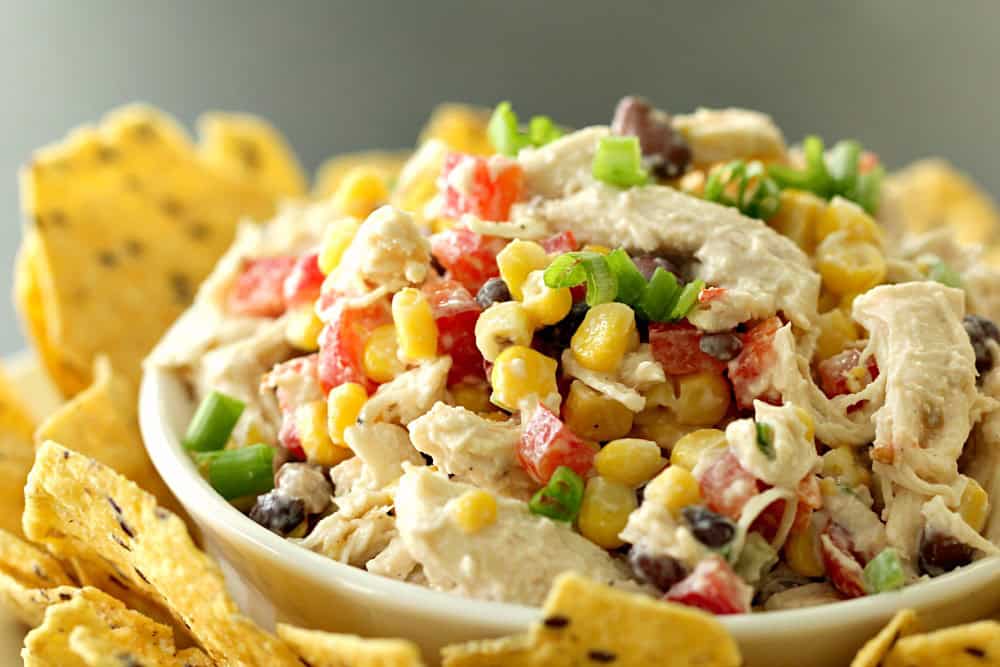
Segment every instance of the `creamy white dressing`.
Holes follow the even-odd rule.
[[[563,371],[566,375],[577,379],[593,389],[621,403],[632,412],[641,412],[645,407],[647,399],[634,389],[620,382],[617,375],[591,370],[578,363],[571,349],[565,349],[561,358]]]
[[[794,490],[805,476],[817,469],[820,463],[814,441],[808,435],[806,426],[798,416],[795,406],[791,404],[776,407],[759,401],[754,401],[755,419],[743,419],[732,422],[726,429],[726,440],[742,466],[756,477],[771,485]],[[757,424],[765,424],[770,427],[773,437],[770,447],[758,443]]]
[[[701,560],[712,552],[697,540],[684,522],[678,521],[665,505],[652,499],[646,499],[640,506],[630,514],[627,524],[620,535],[621,539],[635,546],[651,556],[670,556],[686,566],[690,571]]]

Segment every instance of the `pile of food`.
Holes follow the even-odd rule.
[[[16,271],[18,305],[40,359],[68,402],[37,424],[6,382],[0,382],[0,484],[9,510],[0,521],[0,601],[31,627],[23,653],[27,665],[421,665],[424,657],[409,641],[366,639],[282,625],[274,636],[245,617],[226,593],[220,570],[191,540],[181,508],[148,460],[138,429],[135,396],[142,362],[185,379],[198,405],[183,443],[213,487],[257,523],[309,549],[373,573],[470,597],[543,606],[541,620],[524,635],[447,647],[440,658],[448,666],[599,664],[740,665],[739,647],[711,615],[798,607],[893,590],[997,553],[1000,522],[991,504],[1000,492],[1000,379],[993,369],[1000,339],[1000,274],[962,241],[993,242],[1000,217],[974,185],[942,162],[924,162],[887,176],[876,155],[849,140],[827,147],[815,136],[792,148],[766,114],[730,108],[671,116],[638,98],[624,98],[607,126],[571,130],[542,115],[522,124],[506,102],[491,112],[448,104],[434,114],[414,152],[338,156],[322,168],[312,191],[281,135],[260,119],[227,113],[205,116],[197,144],[170,118],[152,109],[130,106],[38,153],[21,176],[27,227]],[[857,667],[996,661],[1000,629],[993,620],[921,635],[913,612],[903,611],[857,655]]]

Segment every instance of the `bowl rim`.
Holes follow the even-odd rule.
[[[477,600],[386,577],[322,556],[271,532],[253,521],[222,498],[198,472],[193,462],[182,447],[180,435],[171,431],[165,414],[166,384],[171,382],[179,387],[182,381],[172,370],[154,367],[145,369],[139,393],[139,420],[145,446],[156,469],[183,506],[203,524],[252,549],[287,563],[318,580],[336,578],[339,584],[364,594],[377,603],[383,603],[412,612],[446,617],[490,619],[498,627],[527,626],[540,616],[541,609],[513,603]],[[984,558],[953,572],[908,586],[897,591],[805,608],[721,616],[716,618],[738,637],[758,634],[773,626],[791,624],[802,630],[831,628],[839,622],[884,621],[901,609],[927,607],[969,591],[1000,582],[1000,556]]]

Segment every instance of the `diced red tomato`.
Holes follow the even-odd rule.
[[[482,309],[467,289],[455,281],[446,279],[425,283],[422,289],[431,307],[438,330],[438,354],[451,356],[452,360],[448,383],[455,384],[464,380],[485,378],[484,360],[475,342],[475,325]]]
[[[776,353],[773,346],[774,335],[782,325],[779,318],[773,317],[757,324],[742,336],[743,346],[739,355],[729,363],[729,378],[733,385],[738,405],[742,408],[752,407],[753,400],[758,398],[767,402],[776,403],[780,402],[780,396],[770,387],[757,387],[758,379],[776,363]]]
[[[291,458],[297,461],[305,461],[307,458],[299,436],[294,416],[294,412],[287,412],[282,415],[282,421],[278,436],[279,444],[288,451]]]
[[[570,288],[571,293],[574,303],[583,301],[586,296],[586,284],[580,284]]]
[[[707,506],[713,511],[737,520],[747,501],[758,493],[757,479],[749,472],[741,466],[737,458],[731,451],[727,451],[706,468],[699,479],[700,489]]]
[[[391,321],[389,306],[385,301],[379,301],[362,308],[349,308],[343,303],[334,305],[329,312],[331,316],[320,335],[320,346],[318,362],[318,376],[324,392],[347,382],[354,382],[364,385],[370,394],[377,385],[364,374],[361,361],[365,342],[370,332],[378,327]]]
[[[556,469],[561,466],[567,466],[583,477],[591,470],[596,452],[594,448],[574,433],[552,412],[543,406],[539,406],[523,426],[517,452],[521,465],[536,482],[546,484]]]
[[[863,570],[861,564],[850,552],[850,541],[844,530],[839,525],[831,523],[820,537],[820,550],[827,576],[832,584],[839,592],[848,597],[860,597],[866,594],[863,578]]]
[[[457,281],[474,294],[488,279],[500,275],[495,256],[507,245],[506,239],[482,235],[465,228],[453,228],[430,237],[432,253],[437,260],[449,273],[449,277]]]
[[[277,317],[284,313],[286,305],[283,293],[284,283],[297,261],[296,257],[284,256],[245,260],[242,272],[235,281],[229,293],[227,301],[228,308],[233,314],[262,317]]]
[[[311,253],[299,257],[283,284],[283,297],[287,307],[293,307],[316,301],[319,296],[325,277],[318,266],[318,253]]]
[[[702,304],[708,303],[724,296],[726,292],[726,288],[716,287],[705,287],[699,294],[698,301]]]
[[[545,239],[540,242],[545,251],[550,254],[557,253],[562,253],[575,251],[579,246],[574,234],[571,231],[567,230]]]
[[[868,358],[865,369],[867,376],[863,373],[858,377],[852,377],[852,372],[860,366],[861,351],[856,349],[848,349],[819,363],[817,369],[821,388],[827,396],[831,398],[835,396],[853,393],[851,387],[862,388],[878,377],[878,371],[877,362],[873,355]]]
[[[515,161],[499,156],[487,158],[452,152],[445,159],[440,185],[443,196],[443,215],[457,220],[464,214],[471,214],[485,220],[496,221],[508,221],[511,206],[520,198],[523,188],[524,175],[521,166]]]
[[[753,589],[743,582],[724,559],[715,554],[700,561],[690,574],[670,588],[665,596],[667,600],[698,608],[719,615],[744,613],[749,612]]]
[[[682,375],[705,371],[722,374],[725,368],[725,363],[703,352],[698,345],[704,333],[685,321],[680,323],[650,323],[649,328],[649,339],[653,356],[661,365],[667,375]]]

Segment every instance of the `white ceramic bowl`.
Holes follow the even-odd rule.
[[[148,371],[143,380],[140,399],[140,419],[145,442],[156,468],[203,533],[208,551],[220,561],[234,596],[249,615],[268,628],[279,620],[309,627],[376,637],[405,637],[418,643],[434,665],[439,647],[453,642],[512,634],[524,630],[538,615],[539,610],[519,605],[476,601],[377,576],[308,551],[262,528],[227,503],[203,480],[179,443],[193,410],[186,388],[174,375],[161,371]],[[1000,558],[994,558],[897,592],[805,609],[719,618],[739,642],[748,667],[845,666],[858,647],[871,636],[899,609],[910,607],[919,610],[927,626],[939,627],[982,618],[1000,611]]]

